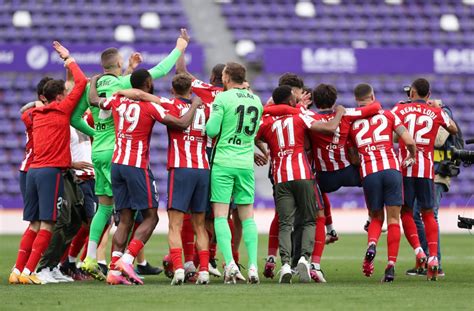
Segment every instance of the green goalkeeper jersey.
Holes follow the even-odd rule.
[[[254,157],[254,139],[258,131],[263,108],[259,97],[244,89],[237,89],[236,88],[220,93],[216,96],[212,106],[212,111],[206,126],[207,135],[212,138],[219,136],[215,147],[213,163],[220,166],[247,169],[253,169]]]
[[[95,152],[114,149],[115,141],[115,133],[113,117],[110,111],[102,111],[98,107],[90,106],[89,97],[90,86],[89,83],[71,117],[71,125],[83,133],[94,137],[91,151]],[[130,80],[131,75],[121,76],[117,76],[110,74],[106,74],[97,81],[97,91],[100,97],[109,97],[119,90],[128,89],[132,88]],[[157,65],[149,70],[153,79],[161,78],[169,72],[175,64],[181,53],[178,49],[174,49],[170,54]],[[82,117],[88,108],[90,108],[94,121],[94,129],[89,126]]]

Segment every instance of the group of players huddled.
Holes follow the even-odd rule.
[[[20,181],[24,202],[24,220],[30,223],[22,237],[16,262],[9,278],[10,284],[42,284],[62,281],[94,278],[112,284],[143,284],[142,274],[162,272],[145,261],[143,249],[158,223],[158,198],[155,180],[150,169],[150,142],[155,121],[166,125],[168,133],[168,181],[169,253],[164,259],[164,269],[173,286],[188,282],[208,285],[211,275],[221,277],[215,258],[216,244],[223,256],[224,283],[247,281],[252,284],[259,283],[257,252],[258,248],[258,232],[253,213],[255,188],[254,163],[260,166],[270,163],[270,178],[273,188],[276,212],[270,228],[268,252],[263,275],[269,279],[275,276],[277,249],[281,257],[280,283],[290,283],[295,275],[302,282],[326,282],[320,263],[325,245],[336,241],[338,237],[332,225],[328,194],[344,187],[363,187],[369,213],[367,250],[362,264],[363,272],[368,277],[373,274],[376,249],[386,214],[388,261],[382,281],[393,282],[401,235],[400,218],[406,236],[416,255],[416,270],[427,269],[427,279],[436,280],[438,276],[438,225],[433,213],[433,153],[435,136],[440,126],[452,133],[458,132],[455,123],[430,99],[430,85],[426,79],[417,79],[410,85],[410,102],[397,104],[391,111],[382,108],[369,84],[363,83],[355,86],[354,95],[358,108],[345,108],[336,104],[337,92],[334,86],[320,83],[312,90],[305,88],[303,80],[295,74],[287,73],[282,76],[270,99],[264,104],[251,90],[246,78],[246,68],[237,63],[218,64],[213,69],[208,85],[187,72],[183,55],[190,38],[183,28],[174,49],[162,62],[149,70],[136,69],[142,60],[139,52],[131,55],[128,68],[122,73],[123,60],[117,49],[109,48],[100,55],[103,73],[88,80],[67,49],[58,42],[52,44],[67,69],[67,81],[43,78],[38,85],[38,100],[23,107],[21,117],[26,126],[27,140],[25,157],[20,170]],[[153,80],[167,75],[176,64],[176,74],[172,80],[173,100],[154,95]],[[110,265],[104,269],[97,250],[105,242],[114,212],[117,227],[113,236]],[[421,247],[413,217],[415,200],[421,207],[430,254],[426,254]],[[238,250],[242,238],[248,254],[248,277],[242,276]],[[393,147],[398,140],[398,155]],[[78,255],[84,246],[82,259]]]

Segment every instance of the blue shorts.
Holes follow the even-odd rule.
[[[168,175],[168,209],[174,209],[185,213],[189,212],[196,213],[203,213],[207,211],[209,204],[210,171],[206,169],[177,168],[171,168]]]
[[[416,198],[417,204],[423,209],[434,209],[434,196],[435,198],[434,189],[434,180],[427,178],[407,177],[403,177],[403,184],[405,199],[405,205],[411,209],[415,208],[414,207],[415,201]]]
[[[391,169],[369,174],[363,179],[362,184],[367,206],[370,211],[376,211],[383,210],[384,206],[401,206],[403,202],[402,175],[398,170]]]
[[[26,180],[25,203],[23,217],[24,221],[56,221],[59,212],[62,206],[64,189],[64,183],[61,169],[57,168],[30,168],[26,176]]]
[[[318,171],[316,176],[321,192],[326,193],[330,193],[336,191],[342,187],[362,187],[361,180],[360,171],[358,167],[353,165],[351,165],[342,169],[334,171]]]
[[[115,204],[115,210],[119,211],[123,209],[141,210],[151,208],[158,208],[158,196],[156,188],[156,184],[152,173],[150,169],[144,169],[132,166],[118,164],[112,163],[111,174],[112,184],[112,188]]]
[[[20,189],[23,201],[23,203],[25,202],[26,184],[26,182],[27,172],[23,171],[20,171],[19,174]]]
[[[98,198],[95,194],[95,180],[93,179],[89,179],[79,183],[79,186],[83,194],[84,198],[84,205],[83,205],[85,212],[87,218],[93,218],[97,209],[98,203]]]

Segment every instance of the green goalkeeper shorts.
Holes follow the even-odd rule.
[[[211,202],[220,203],[225,203],[229,204],[232,196],[235,204],[254,204],[255,188],[254,169],[242,169],[219,166],[214,164],[211,170]]]
[[[113,197],[111,179],[111,165],[113,153],[113,150],[102,150],[104,151],[92,152],[92,161],[94,166],[95,176],[95,194],[98,196],[106,196]]]

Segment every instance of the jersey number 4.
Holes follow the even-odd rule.
[[[125,120],[130,124],[126,130],[126,132],[133,132],[136,127],[138,124],[140,116],[140,106],[137,104],[131,104],[127,106],[126,104],[122,104],[116,109],[119,115],[119,130],[122,131],[124,127]]]
[[[195,113],[194,118],[192,123],[184,132],[189,134],[191,130],[200,131],[201,131],[202,135],[206,134],[205,133],[206,117],[204,109],[197,109]],[[181,117],[188,112],[189,108],[186,107],[181,110]]]

